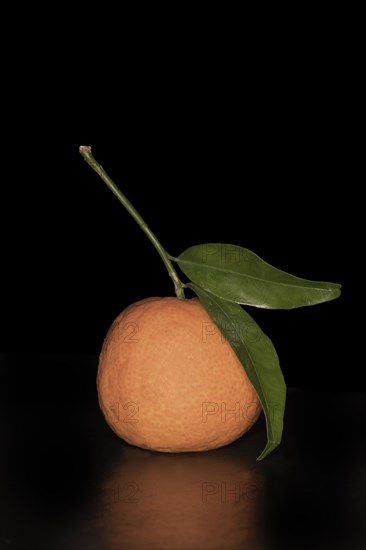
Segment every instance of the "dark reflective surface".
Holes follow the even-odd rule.
[[[120,452],[119,460],[101,481],[99,499],[93,508],[93,520],[89,523],[95,539],[92,548],[119,548],[124,547],[133,549],[148,548],[166,549],[177,548],[239,548],[252,547],[258,538],[259,491],[262,485],[262,480],[251,463],[227,451],[219,451],[215,453],[175,455],[162,455],[129,448]]]
[[[313,393],[289,389],[284,439],[280,448],[262,463],[254,460],[265,444],[265,426],[263,418],[240,440],[227,447],[206,453],[168,454],[154,453],[129,446],[115,436],[105,423],[98,407],[95,387],[96,357],[49,357],[3,355],[1,359],[0,418],[1,453],[0,458],[0,548],[98,549],[188,549],[357,549],[364,548],[366,539],[366,457],[364,421],[366,410],[366,393]]]

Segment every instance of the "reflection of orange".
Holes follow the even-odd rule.
[[[225,448],[209,453],[193,453],[170,455],[146,452],[136,448],[127,447],[121,449],[115,464],[106,471],[95,511],[90,513],[88,519],[91,539],[95,539],[95,548],[119,549],[124,548],[131,550],[149,549],[160,550],[245,549],[264,548],[262,538],[262,510],[266,489],[260,466],[235,449]]]
[[[100,405],[108,423],[115,432],[129,443],[148,449],[169,452],[198,451],[214,449],[232,442],[246,432],[258,418],[260,411],[259,400],[239,360],[203,307],[198,299],[182,300],[175,298],[152,298],[135,303],[125,309],[113,323],[104,342],[100,357],[97,381]]]

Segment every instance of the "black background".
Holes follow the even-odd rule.
[[[361,389],[362,362],[358,349],[360,338],[353,313],[358,303],[362,249],[357,241],[360,231],[360,196],[357,190],[360,147],[356,137],[357,117],[358,69],[341,39],[331,41],[318,30],[310,40],[279,39],[274,46],[247,50],[241,55],[234,42],[225,49],[233,54],[228,56],[218,47],[186,53],[182,45],[169,55],[164,45],[134,51],[139,61],[126,54],[114,71],[108,70],[106,57],[78,55],[72,68],[55,52],[56,65],[45,66],[41,54],[22,52],[23,85],[8,83],[8,103],[4,103],[5,137],[2,156],[1,217],[2,251],[2,293],[0,351],[64,354],[97,354],[111,322],[125,306],[143,297],[173,295],[173,286],[155,250],[122,206],[77,152],[80,145],[91,145],[96,158],[126,194],[170,253],[176,256],[191,245],[209,242],[235,243],[251,249],[273,265],[301,277],[342,283],[342,298],[330,303],[292,311],[250,311],[277,347],[288,385],[314,389]]]
[[[217,13],[180,10],[178,15],[145,8],[134,18],[110,12],[105,20],[100,5],[92,23],[89,19],[90,6],[84,6],[82,18],[57,6],[58,13],[32,7],[29,15],[24,5],[13,21],[4,15],[1,118],[0,227],[1,234],[0,383],[1,503],[0,547],[81,548],[80,531],[91,541],[87,547],[100,547],[93,509],[105,519],[99,537],[111,532],[110,518],[98,501],[108,477],[114,488],[114,465],[126,470],[145,495],[147,487],[139,480],[151,463],[159,465],[168,485],[174,487],[175,465],[186,458],[145,452],[119,440],[105,423],[98,406],[95,383],[97,356],[110,323],[127,304],[152,295],[173,295],[173,286],[159,257],[143,233],[77,151],[81,144],[92,146],[93,153],[134,204],[170,253],[176,256],[192,244],[224,242],[248,247],[272,264],[298,276],[342,283],[342,296],[333,302],[291,311],[249,310],[276,346],[289,390],[283,444],[258,467],[266,483],[262,496],[267,512],[260,531],[269,534],[270,548],[359,548],[364,536],[364,396],[353,390],[365,390],[362,323],[363,243],[361,238],[364,206],[359,189],[364,180],[361,106],[363,65],[357,14],[317,9],[302,12],[260,13],[258,18]],[[218,457],[224,471],[236,476],[236,463],[253,465],[265,442],[264,416],[245,437],[219,452],[202,454],[202,464]],[[190,533],[190,522],[174,522],[174,514],[156,515],[151,517]],[[196,520],[190,502],[177,493],[177,503],[186,506],[188,519]],[[144,516],[137,512],[132,527],[143,533]],[[121,511],[122,520],[130,521],[131,508]],[[162,494],[158,489],[152,500],[151,511]],[[188,472],[195,466],[188,455]]]

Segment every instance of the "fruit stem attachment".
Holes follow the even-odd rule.
[[[170,260],[170,257],[146,223],[127,198],[121,191],[93,156],[91,151],[91,147],[87,146],[80,146],[79,151],[84,159],[101,178],[106,183],[109,188],[117,197],[147,236],[159,254],[163,262],[167,269],[169,274],[173,281],[177,298],[181,299],[185,299],[184,286],[180,280]]]

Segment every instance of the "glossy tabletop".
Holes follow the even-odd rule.
[[[337,549],[360,550],[366,547],[366,445],[365,441],[366,393],[357,392],[306,392],[292,387],[288,391],[283,444],[262,463],[255,460],[266,443],[264,416],[245,436],[227,447],[203,453],[168,454],[151,452],[130,446],[115,436],[105,422],[98,406],[95,384],[97,358],[93,356],[48,356],[21,354],[2,354],[0,358],[1,387],[0,392],[0,483],[0,548],[16,549],[121,550],[176,550]]]

